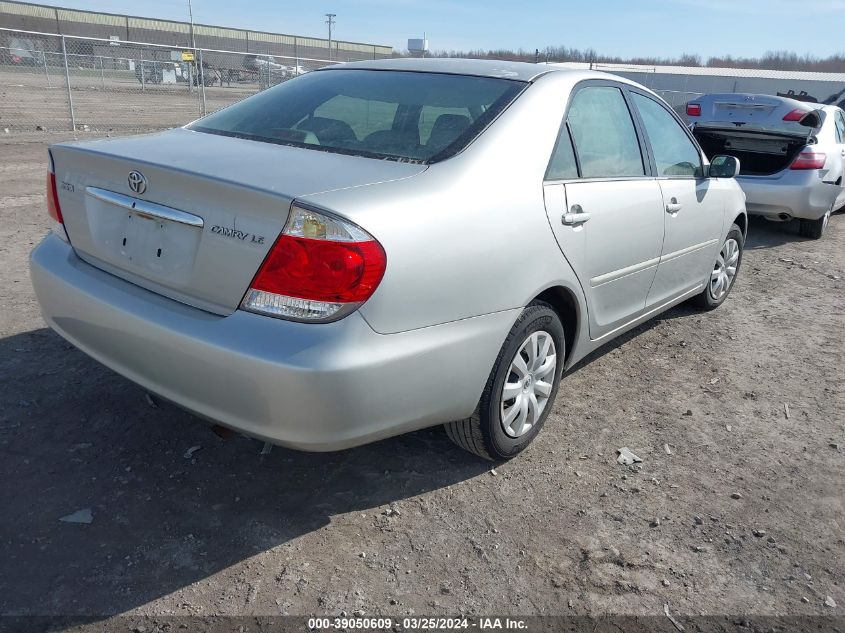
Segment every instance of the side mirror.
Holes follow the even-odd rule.
[[[724,155],[714,156],[709,165],[709,177],[714,178],[735,178],[740,172],[740,162],[736,157]]]

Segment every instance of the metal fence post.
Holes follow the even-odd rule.
[[[76,132],[76,124],[71,87],[67,54],[66,47],[66,40],[64,35],[62,35],[61,39],[65,73],[70,117],[73,131]]]
[[[48,88],[52,88],[50,77],[47,66],[47,52],[43,50],[42,51],[44,71],[47,83]]]
[[[139,63],[141,83],[142,87],[142,91],[145,91],[145,75],[144,58],[144,54],[142,49],[140,52],[140,61]]]
[[[200,84],[201,106],[201,114],[203,117],[206,113],[206,98],[205,87],[204,74],[202,53],[202,49],[199,49],[199,78]]]
[[[101,75],[101,85],[103,90],[105,91],[105,87],[104,68],[104,59],[101,55],[100,57]]]

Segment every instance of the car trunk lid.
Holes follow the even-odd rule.
[[[734,94],[712,94],[697,99],[690,103],[700,106],[700,115],[691,117],[693,133],[709,158],[722,154],[734,156],[740,160],[740,176],[767,177],[783,171],[808,144],[812,144],[824,120],[825,113],[810,104],[787,98],[764,95]]]
[[[700,105],[700,114],[689,118],[695,128],[704,127],[710,129],[732,130],[739,129],[748,132],[770,133],[793,137],[808,138],[819,130],[826,114],[812,104],[786,98],[764,95],[738,94],[711,94],[692,100],[689,105]]]
[[[51,148],[64,224],[73,247],[82,260],[152,291],[218,314],[228,314],[237,308],[254,275],[285,224],[292,200],[305,195],[410,177],[424,170],[425,166],[356,157],[310,149],[296,148],[179,129],[146,136],[55,145]]]

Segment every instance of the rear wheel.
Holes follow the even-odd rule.
[[[801,219],[799,231],[802,236],[814,239],[820,239],[827,228],[832,212],[832,207],[820,218],[816,220]]]
[[[504,460],[512,458],[527,447],[540,431],[550,411],[558,389],[565,351],[565,341],[563,327],[556,312],[547,304],[538,302],[527,307],[513,326],[500,351],[477,408],[470,418],[446,424],[445,429],[451,440],[464,449],[489,460]]]
[[[700,309],[707,310],[713,310],[724,302],[732,289],[741,265],[744,243],[743,233],[737,224],[733,224],[718,254],[706,286],[702,292],[691,300]]]

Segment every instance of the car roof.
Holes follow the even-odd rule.
[[[466,75],[508,79],[530,82],[545,74],[552,72],[576,72],[571,70],[554,68],[543,64],[507,61],[445,58],[396,58],[366,61],[350,62],[325,67],[319,70],[338,69],[361,69],[411,71]]]

